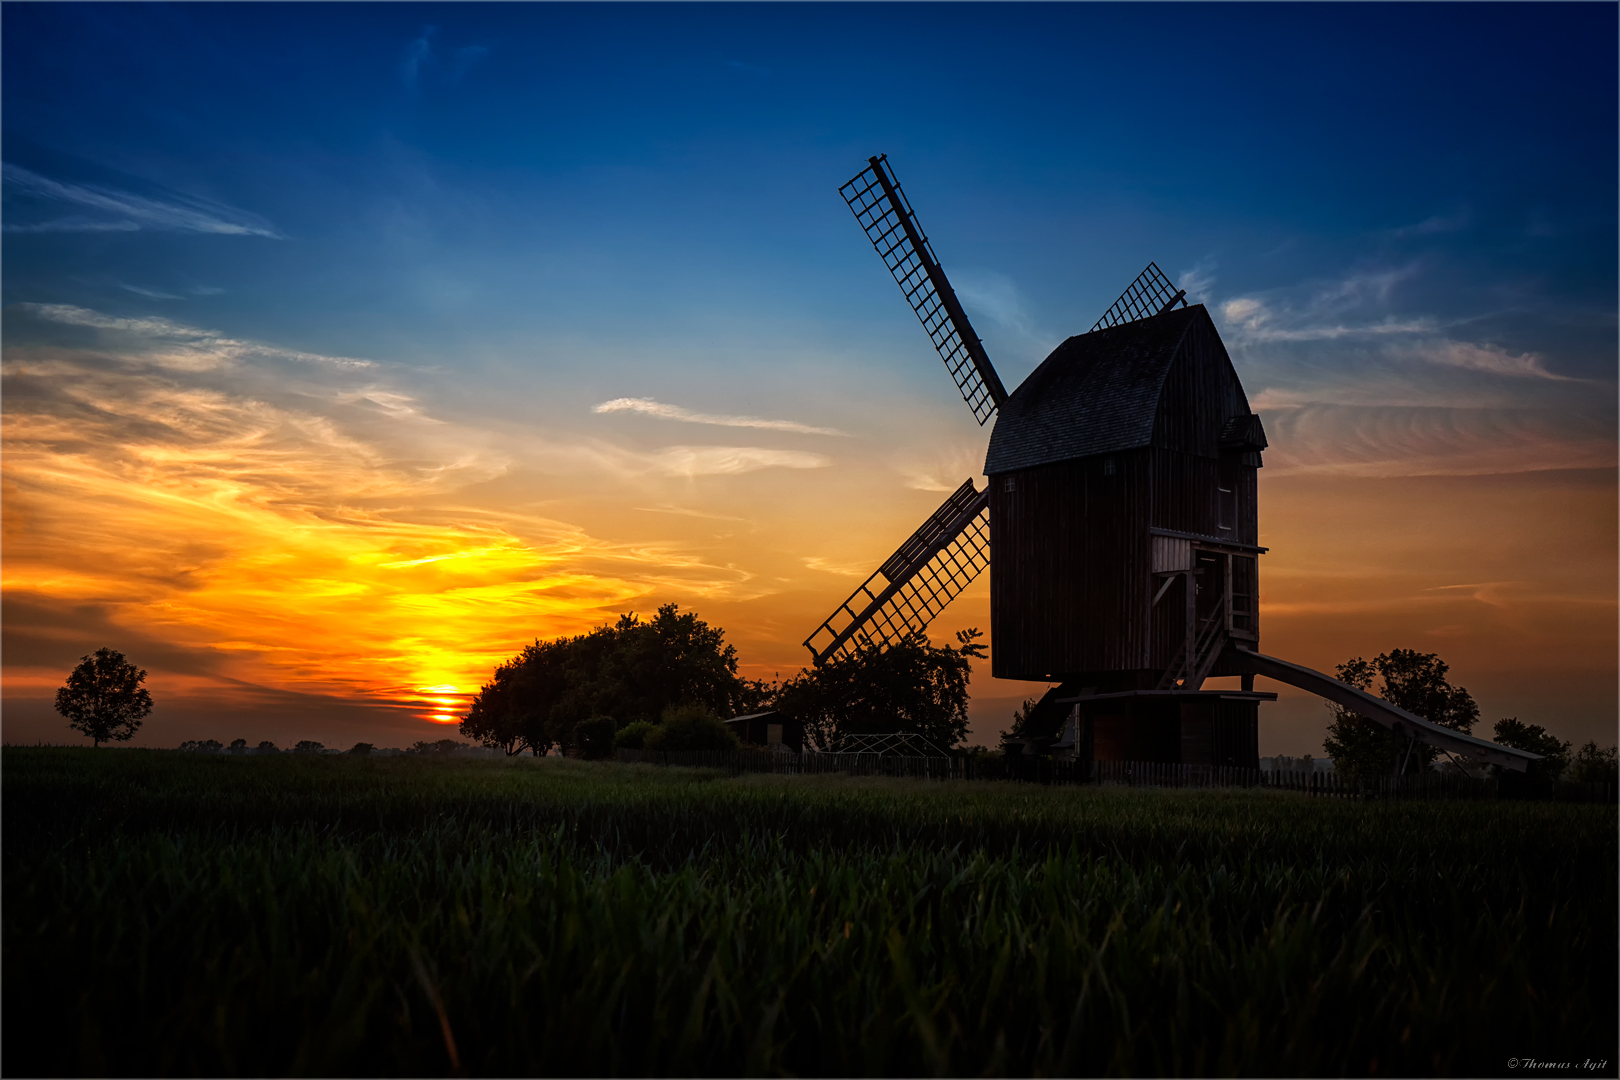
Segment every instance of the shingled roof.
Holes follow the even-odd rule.
[[[1003,403],[990,440],[984,472],[991,475],[1093,455],[1147,446],[1151,443],[1157,407],[1165,379],[1179,348],[1197,319],[1210,320],[1203,305],[1194,305],[1165,314],[1072,337],[1063,342]]]

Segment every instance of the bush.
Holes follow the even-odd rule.
[[[601,760],[611,756],[614,748],[617,725],[611,717],[603,716],[595,716],[577,722],[574,728],[574,740],[580,751],[581,757],[588,760]]]
[[[711,712],[700,704],[670,707],[664,711],[662,723],[646,734],[643,740],[643,749],[667,752],[732,750],[739,746],[739,739]]]
[[[616,749],[623,749],[640,750],[645,749],[645,739],[652,732],[657,729],[658,725],[648,721],[638,721],[628,725],[617,732],[614,739],[614,745]]]

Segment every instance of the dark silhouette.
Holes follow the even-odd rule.
[[[1493,738],[1498,743],[1542,755],[1542,760],[1534,763],[1529,772],[1546,779],[1558,779],[1569,765],[1572,744],[1548,733],[1542,725],[1521,723],[1517,718],[1503,718],[1494,725]]]
[[[1361,690],[1373,692],[1375,677],[1383,683],[1376,691],[1382,699],[1421,718],[1450,729],[1468,734],[1480,710],[1465,688],[1452,686],[1446,677],[1450,667],[1436,655],[1398,649],[1368,660],[1358,657],[1337,666],[1338,679]],[[1323,746],[1340,774],[1369,778],[1427,771],[1442,751],[1433,746],[1401,739],[1389,729],[1337,704],[1328,704],[1333,719]]]
[[[218,740],[210,739],[208,740],[187,740],[180,743],[179,750],[186,752],[218,753],[226,749]]]
[[[632,613],[580,636],[536,642],[497,669],[491,681],[480,689],[461,725],[461,735],[484,746],[501,747],[509,756],[527,750],[540,755],[559,743],[566,749],[576,743],[576,725],[592,716],[611,716],[620,724],[658,721],[669,706],[699,705],[722,717],[762,706],[771,688],[738,677],[735,647],[724,642],[724,632],[703,622],[695,613],[681,613],[676,604],[666,604],[646,623]]]
[[[320,742],[312,740],[302,740],[297,743],[294,748],[294,753],[305,754],[317,754],[325,750],[324,745]]]
[[[97,748],[103,741],[127,741],[133,736],[154,706],[149,693],[141,684],[148,674],[127,661],[123,654],[109,648],[101,648],[92,655],[84,657],[56,694],[55,709],[67,718],[71,727],[91,738]]]
[[[1600,748],[1595,741],[1589,741],[1576,752],[1570,771],[1572,780],[1582,783],[1601,783],[1616,784],[1620,779],[1620,754],[1615,746]]]
[[[649,751],[710,751],[735,750],[740,742],[720,719],[704,707],[688,705],[666,709],[661,722],[646,733],[642,746]]]
[[[790,680],[782,687],[775,707],[803,721],[805,734],[823,749],[832,746],[841,735],[853,730],[918,733],[939,747],[953,747],[966,736],[971,659],[982,658],[985,646],[976,640],[981,632],[971,629],[957,633],[958,647],[933,647],[925,635],[918,633],[882,649],[866,645],[851,652],[831,656]]]
[[[463,744],[453,739],[446,738],[432,742],[422,740],[418,741],[405,751],[408,755],[419,755],[447,756]]]

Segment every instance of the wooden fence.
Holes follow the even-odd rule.
[[[1483,779],[1456,774],[1434,773],[1353,781],[1332,772],[1266,771],[1234,767],[1143,762],[1082,762],[1016,756],[1003,758],[883,756],[874,754],[797,754],[758,750],[668,752],[623,750],[616,752],[619,762],[716,769],[731,773],[772,773],[794,775],[838,774],[940,780],[1004,780],[1063,785],[1082,784],[1122,787],[1225,788],[1235,787],[1285,790],[1315,797],[1358,799],[1534,799],[1579,802],[1616,803],[1616,785],[1550,781],[1513,774]]]

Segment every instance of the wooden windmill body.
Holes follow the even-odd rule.
[[[1277,695],[1253,691],[1256,674],[1308,689],[1417,740],[1521,770],[1536,757],[1440,727],[1324,674],[1260,653],[1257,474],[1267,442],[1213,321],[1151,263],[1088,333],[1068,338],[1009,395],[966,317],[887,162],[881,155],[840,190],[918,316],[979,423],[996,416],[985,463],[986,490],[967,480],[805,642],[817,662],[858,649],[881,649],[920,631],[987,566],[991,575],[991,661],[995,677],[1056,683],[1041,700],[1032,726],[1052,732],[1031,748],[1086,759],[1257,766],[1258,704]],[[1203,690],[1206,679],[1240,675],[1241,689]]]

